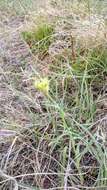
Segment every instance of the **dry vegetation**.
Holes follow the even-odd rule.
[[[22,1],[5,1],[1,0],[0,5],[0,189],[3,190],[91,190],[107,190],[107,34],[106,1],[73,0],[75,1],[53,0],[40,2],[26,0]]]

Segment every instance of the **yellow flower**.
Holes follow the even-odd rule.
[[[48,95],[49,93],[49,82],[48,78],[43,78],[39,80],[37,79],[35,79],[34,84],[35,88],[41,92],[45,95]]]

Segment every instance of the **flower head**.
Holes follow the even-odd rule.
[[[49,82],[48,78],[43,78],[41,79],[37,80],[39,79],[35,79],[34,84],[35,88],[41,92],[45,95],[48,95],[49,93]]]

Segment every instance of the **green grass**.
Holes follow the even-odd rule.
[[[97,140],[97,127],[96,125],[96,129],[93,133],[94,119],[96,115],[96,102],[93,97],[93,92],[87,80],[88,73],[87,68],[86,68],[82,74],[81,78],[77,81],[78,87],[76,93],[76,97],[69,93],[70,99],[67,99],[66,94],[69,95],[66,91],[67,89],[66,88],[63,92],[62,97],[60,93],[60,100],[58,95],[58,97],[57,98],[58,92],[58,88],[56,91],[57,95],[55,97],[55,92],[54,90],[54,94],[56,101],[52,101],[52,103],[53,104],[49,103],[49,110],[51,106],[52,106],[51,111],[51,112],[56,113],[56,119],[54,116],[55,124],[55,129],[53,141],[51,138],[51,146],[57,149],[61,157],[60,161],[63,166],[67,166],[67,162],[69,159],[68,154],[64,151],[69,152],[69,142],[71,145],[70,154],[73,155],[72,160],[73,158],[74,167],[77,174],[78,172],[78,179],[75,175],[72,177],[68,177],[68,180],[71,185],[80,183],[81,185],[85,184],[87,180],[89,180],[92,186],[98,186],[102,187],[107,185],[107,172],[106,170],[107,166],[105,162],[106,158],[107,160],[106,153],[106,149],[104,143],[103,145],[104,142],[100,144]],[[96,165],[92,166],[93,164],[89,166],[86,163],[86,167],[93,167],[92,173],[91,174],[93,179],[91,182],[90,174],[89,174],[87,169],[83,169],[82,162],[85,158],[85,155],[91,155],[89,156],[92,160],[92,162]],[[64,177],[61,181],[62,181],[62,186],[64,182]],[[73,100],[76,103],[72,105]],[[59,130],[61,134],[57,134]],[[85,172],[88,174],[81,174]],[[99,75],[100,76],[101,72]],[[72,84],[72,79],[71,82]]]
[[[52,38],[52,36],[54,32],[54,27],[51,25],[47,23],[45,24],[46,23],[42,24],[44,23],[40,24],[39,24],[36,29],[35,29],[32,31],[26,31],[22,32],[22,35],[24,39],[29,45],[33,53],[37,53],[37,52],[45,54],[46,53],[47,53],[49,47],[52,41],[53,36]]]
[[[106,149],[104,140],[103,138],[101,143],[100,143],[97,136],[98,130],[97,125],[95,120],[97,111],[97,100],[99,97],[98,93],[95,99],[93,93],[93,86],[98,89],[100,88],[100,83],[99,85],[98,79],[103,80],[102,76],[104,77],[106,70],[107,63],[106,60],[106,48],[102,49],[98,49],[98,52],[95,48],[85,57],[86,61],[84,69],[81,70],[79,63],[79,58],[77,58],[77,63],[71,63],[71,60],[63,62],[59,60],[59,69],[60,70],[56,69],[56,75],[54,70],[53,76],[50,74],[50,84],[51,98],[46,98],[44,102],[48,115],[49,126],[51,124],[51,134],[45,133],[43,138],[48,142],[50,150],[53,152],[55,151],[59,155],[58,160],[62,166],[61,168],[58,168],[57,173],[59,173],[59,186],[64,186],[65,182],[65,176],[60,174],[60,172],[64,173],[67,169],[68,162],[71,163],[71,169],[75,173],[67,178],[67,183],[71,186],[80,186],[87,187],[87,184],[93,188],[98,188],[102,189],[107,186],[107,166],[106,159],[107,161]],[[73,93],[68,91],[73,87]],[[97,84],[93,83],[97,80]],[[69,62],[69,67],[67,66]],[[70,153],[70,158],[68,157]],[[64,84],[64,80],[66,81]],[[63,67],[60,66],[63,65]]]

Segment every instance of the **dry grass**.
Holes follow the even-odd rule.
[[[84,189],[107,190],[107,97],[107,28],[105,15],[105,7],[103,13],[99,13],[97,4],[89,4],[89,1],[75,2],[71,4],[70,0],[66,2],[59,1],[45,2],[45,11],[43,6],[39,6],[39,11],[35,11],[34,3],[32,7],[29,0],[19,8],[19,2],[14,8],[12,13],[11,10],[12,3],[8,6],[2,2],[3,9],[0,11],[1,17],[0,28],[0,122],[0,189],[3,190],[63,190],[82,190]],[[35,28],[39,27],[41,22],[46,22],[50,27],[50,22],[54,29],[54,33],[45,32],[45,38],[42,34],[43,42],[43,47],[45,47],[45,42],[44,38],[52,39],[46,48],[46,53],[41,52],[36,43],[37,52],[32,51],[32,44],[29,44],[29,37],[27,41],[22,36],[22,32],[28,32]],[[42,90],[38,91],[34,86],[34,81],[46,77],[49,79],[49,93],[45,96]],[[41,30],[44,35],[44,28],[40,26],[39,31]],[[34,46],[36,41],[33,36]]]

